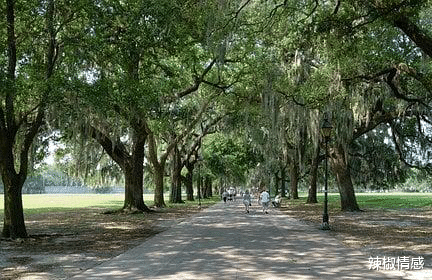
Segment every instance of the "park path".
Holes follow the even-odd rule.
[[[354,280],[373,279],[419,279],[405,276],[399,271],[378,271],[369,269],[368,256],[359,251],[347,248],[327,232],[286,216],[276,209],[271,209],[268,215],[263,213],[255,201],[249,214],[245,213],[243,205],[239,199],[235,202],[219,203],[149,239],[142,244],[111,260],[73,277],[72,280],[111,279],[158,279],[162,280],[209,279],[227,279],[231,280],[254,279],[266,280],[307,279],[350,279]]]

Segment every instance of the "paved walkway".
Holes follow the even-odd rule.
[[[239,279],[283,280],[290,279],[350,279],[354,280],[373,279],[422,279],[417,276],[410,277],[406,275],[402,277],[401,271],[382,271],[369,270],[368,257],[359,251],[346,248],[328,233],[283,215],[277,209],[270,209],[269,215],[263,214],[256,202],[249,214],[245,214],[244,208],[239,198],[237,202],[220,203],[203,211],[190,219],[174,226],[170,229],[151,238],[142,244],[113,259],[72,278],[76,280],[105,279],[159,279],[163,280],[206,279]]]

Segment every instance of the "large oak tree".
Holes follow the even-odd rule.
[[[55,99],[56,85],[60,83],[58,72],[62,72],[60,66],[61,60],[69,55],[63,50],[68,47],[68,42],[64,40],[71,28],[76,18],[76,10],[80,5],[73,7],[62,1],[48,0],[50,1],[17,3],[17,1],[8,0],[2,10],[2,16],[0,26],[0,34],[4,50],[0,55],[1,66],[0,71],[1,86],[0,91],[0,169],[5,191],[5,208],[3,236],[12,238],[27,237],[27,233],[24,221],[23,208],[21,195],[23,185],[27,177],[29,164],[29,153],[34,139],[44,124],[46,111]]]

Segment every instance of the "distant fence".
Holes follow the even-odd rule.
[[[46,186],[43,188],[35,189],[31,189],[23,188],[23,193],[32,194],[81,194],[102,193],[124,193],[124,188],[120,187],[116,187],[104,186],[94,188],[86,186]],[[4,192],[3,187],[4,186],[0,185],[0,194]]]
[[[45,188],[45,192],[43,193],[52,194],[76,194],[97,193],[124,193],[124,188],[118,187],[105,187],[107,186],[93,188],[89,187],[81,186],[46,186]]]

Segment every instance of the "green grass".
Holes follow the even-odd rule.
[[[394,209],[411,208],[415,208],[432,207],[432,193],[404,193],[396,192],[394,193],[360,193],[356,194],[357,201],[361,209],[364,208],[371,208]],[[340,208],[340,195],[337,193],[332,193],[328,195],[329,203],[329,207],[333,208]],[[318,201],[321,202],[323,201],[323,194],[318,194]],[[306,200],[307,194],[304,194],[304,200]]]
[[[23,195],[23,200],[24,212],[26,215],[39,213],[72,211],[77,208],[94,207],[110,209],[117,209],[123,207],[124,198],[124,194],[44,194],[40,195]],[[432,207],[432,193],[360,193],[356,195],[359,206],[363,209],[368,208],[395,209]],[[340,208],[340,196],[336,193],[329,193],[329,208],[337,209]],[[200,201],[196,200],[192,202],[187,201],[183,204],[173,204],[167,203],[167,207],[184,207],[197,206]],[[213,198],[200,200],[203,206],[212,205],[220,200],[219,196],[214,196]],[[153,194],[146,194],[143,199],[148,206],[153,206]],[[291,200],[289,203],[300,204],[305,202],[307,194],[301,193],[301,199],[295,201]],[[2,217],[4,210],[4,196],[0,194],[0,214]],[[318,194],[318,200],[321,204],[323,200],[323,194]],[[164,198],[169,198],[167,194]]]
[[[124,202],[124,194],[36,194],[30,195],[26,194],[22,196],[23,200],[24,214],[34,214],[50,212],[61,212],[72,211],[78,208],[94,207],[110,209],[118,209],[122,207]],[[185,207],[197,205],[200,201],[196,200],[192,202],[187,201],[183,204],[171,204],[167,203],[167,207]],[[213,204],[220,200],[216,195],[215,197],[208,199],[202,199],[200,203],[204,206]],[[144,202],[149,206],[153,206],[153,194],[146,194],[144,197]],[[0,195],[0,215],[3,216],[4,210],[4,195]],[[168,199],[168,193],[164,198]]]
[[[197,199],[196,199],[193,201],[186,201],[185,199],[185,203],[179,204],[175,204],[167,203],[167,207],[185,207],[196,206],[200,203],[203,207],[208,206],[210,206],[220,201],[220,197],[217,195],[207,199],[201,199],[201,201],[200,201]],[[184,201],[184,198],[183,199]]]
[[[361,193],[356,196],[360,207],[375,208],[397,209],[406,208],[420,208],[432,206],[432,194],[430,193],[427,194],[423,193],[385,193],[381,194],[371,193]]]
[[[33,214],[49,212],[67,211],[71,211],[77,208],[93,207],[108,208],[120,208],[123,204],[124,195],[116,194],[38,194],[28,195],[26,194],[22,196],[24,211],[25,214]],[[3,215],[4,209],[4,196],[0,195],[0,214]]]

